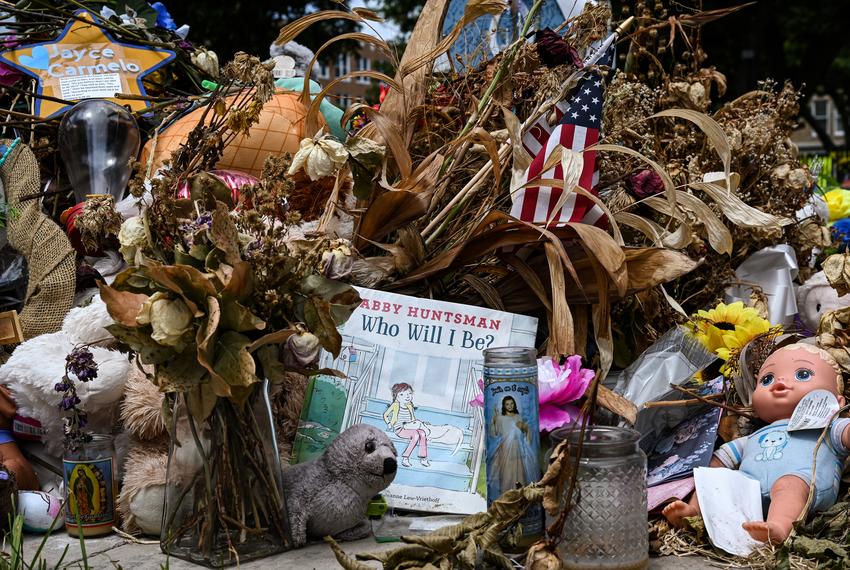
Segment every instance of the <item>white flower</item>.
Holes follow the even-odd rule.
[[[328,250],[325,250],[322,255],[322,266],[324,275],[331,279],[340,279],[349,275],[353,266],[354,260],[351,248],[351,243],[345,239],[339,239],[331,242]]]
[[[147,245],[147,238],[144,224],[141,217],[136,216],[128,219],[123,222],[119,231],[118,238],[120,245],[120,252],[128,264],[134,264],[137,250]]]
[[[199,48],[191,54],[191,59],[192,63],[212,77],[218,77],[219,73],[219,61],[216,53],[205,48]]]
[[[311,181],[333,175],[347,160],[349,155],[344,146],[334,139],[326,136],[318,139],[305,138],[301,141],[299,150],[293,158],[288,174],[292,175],[303,169]]]
[[[292,368],[304,368],[314,363],[318,357],[320,346],[319,339],[303,325],[299,323],[296,326],[296,333],[289,337],[284,346],[283,357],[285,366]]]
[[[150,324],[153,329],[152,339],[158,343],[167,346],[177,346],[185,333],[191,329],[193,321],[193,316],[192,312],[182,299],[171,299],[167,293],[157,292],[144,303],[136,319],[139,324],[143,325]]]

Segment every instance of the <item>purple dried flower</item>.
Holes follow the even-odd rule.
[[[658,173],[653,170],[645,169],[631,175],[630,179],[632,191],[636,196],[642,199],[648,197],[658,194],[664,191],[664,184]]]
[[[536,43],[538,54],[542,62],[548,67],[553,67],[564,64],[569,63],[579,68],[583,67],[583,63],[576,49],[569,44],[561,35],[548,28],[536,32]]]
[[[87,382],[97,377],[97,373],[98,367],[93,355],[88,348],[83,347],[81,348],[76,348],[66,357],[67,367],[68,371],[76,376],[81,382]]]
[[[58,392],[65,392],[69,390],[71,386],[67,383],[63,381],[58,383],[54,385],[54,390]]]
[[[59,405],[60,409],[65,411],[69,411],[73,409],[73,408],[82,401],[76,396],[69,396],[62,399]]]

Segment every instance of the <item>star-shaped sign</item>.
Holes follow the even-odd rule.
[[[173,60],[176,56],[173,51],[118,42],[97,25],[98,19],[88,10],[78,10],[59,36],[55,40],[18,47],[0,54],[0,60],[37,80],[37,94],[68,101],[76,101],[93,98],[107,99],[136,110],[144,109],[149,104],[144,100],[120,99],[114,96],[119,93],[145,95],[142,78]],[[64,103],[36,97],[34,114],[40,117],[50,117],[66,109],[68,105]]]

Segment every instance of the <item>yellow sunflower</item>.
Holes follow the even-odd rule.
[[[767,332],[771,327],[770,322],[761,317],[756,309],[744,306],[743,302],[736,302],[731,304],[720,303],[714,308],[707,311],[700,310],[693,317],[688,327],[694,335],[705,347],[709,351],[715,354],[724,361],[728,361],[731,352],[742,347],[759,335]]]

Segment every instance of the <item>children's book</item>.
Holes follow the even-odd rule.
[[[392,485],[383,493],[390,507],[440,513],[469,514],[486,510],[483,458],[484,421],[482,408],[469,405],[480,393],[484,348],[507,346],[534,347],[538,319],[489,309],[358,288],[362,302],[340,331],[344,345],[337,359],[323,351],[318,367],[338,370],[344,377],[318,375],[310,381],[293,450],[293,462],[298,463],[318,457],[340,432],[359,422],[378,427],[388,435],[398,451],[398,471]]]

